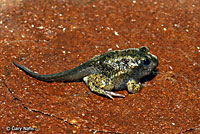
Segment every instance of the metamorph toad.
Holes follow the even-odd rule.
[[[41,75],[34,72],[30,70],[26,67],[18,64],[14,62],[14,64],[26,73],[31,76],[39,80],[49,82],[69,82],[74,81],[83,80],[92,92],[109,97],[110,99],[114,98],[111,96],[120,97],[125,97],[125,96],[112,91],[121,90],[127,88],[128,92],[133,93],[140,91],[142,85],[139,81],[144,77],[150,74],[158,65],[158,61],[156,56],[150,53],[148,47],[141,47],[139,48],[132,48],[123,50],[111,51],[105,53],[101,55],[95,56],[88,61],[72,69],[62,72],[53,74],[45,75]]]

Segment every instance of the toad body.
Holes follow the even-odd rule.
[[[15,65],[29,75],[39,80],[47,82],[74,82],[79,80],[83,80],[92,92],[108,97],[113,100],[113,96],[115,97],[124,97],[126,96],[113,92],[114,91],[121,90],[127,88],[128,92],[133,93],[140,91],[142,85],[139,81],[144,77],[150,74],[158,65],[158,61],[156,56],[150,53],[148,47],[142,47],[138,48],[132,48],[123,50],[111,51],[105,53],[94,57],[86,62],[72,69],[62,72],[53,74],[43,75],[38,74],[32,71],[26,67],[18,64],[14,62]]]

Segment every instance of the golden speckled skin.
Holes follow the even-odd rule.
[[[29,75],[35,78],[40,80],[49,82],[60,81],[75,81],[83,79],[86,84],[92,92],[99,94],[104,95],[112,99],[114,98],[112,96],[120,97],[124,97],[124,95],[118,94],[113,92],[113,90],[121,90],[125,88],[131,93],[135,93],[141,90],[141,86],[140,79],[150,74],[158,65],[158,61],[156,56],[150,53],[148,47],[143,47],[139,48],[132,48],[123,50],[111,51],[94,57],[88,61],[75,68],[59,73],[46,75],[42,75],[35,73],[24,66],[18,64],[14,62],[14,64]]]

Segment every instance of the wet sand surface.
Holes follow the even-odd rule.
[[[153,133],[178,134],[196,134],[200,133],[200,21],[200,2],[197,0],[172,0],[160,1],[144,0],[140,1],[136,0],[49,0],[31,0],[27,1],[19,0],[0,1],[0,70],[0,133],[22,133],[49,133],[120,133],[147,134]],[[48,83],[37,80],[25,74],[13,65],[13,61],[24,65],[41,74],[47,74],[59,72],[75,67],[88,60],[94,56],[112,50],[119,50],[129,48],[137,48],[143,46],[147,46],[153,54],[157,56],[159,61],[158,68],[159,72],[157,76],[151,80],[144,83],[145,85],[139,93],[135,94],[128,94],[127,90],[116,92],[127,96],[124,98],[115,98],[113,101],[107,98],[91,93],[87,86],[83,82],[69,83]]]

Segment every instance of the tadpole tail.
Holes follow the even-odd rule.
[[[86,76],[90,74],[91,70],[91,69],[85,66],[85,64],[81,64],[81,65],[72,69],[62,72],[52,74],[44,75],[39,74],[32,71],[28,68],[15,62],[12,63],[20,69],[24,71],[24,72],[32,77],[42,81],[49,82],[70,82],[79,80]]]

